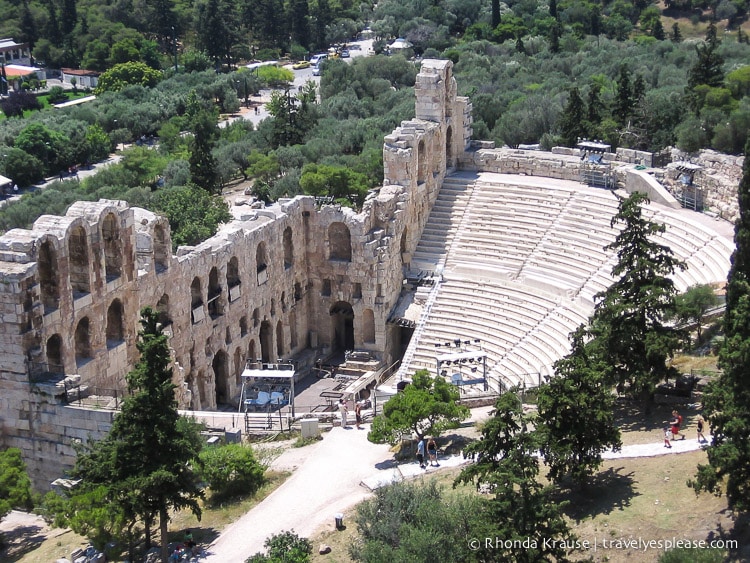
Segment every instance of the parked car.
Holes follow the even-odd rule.
[[[317,65],[313,67],[313,76],[320,76],[321,72],[321,70],[320,65]]]
[[[322,54],[317,54],[312,56],[309,62],[314,67],[318,66],[320,62],[327,59],[329,54],[325,53],[320,53]]]
[[[293,64],[292,67],[295,70],[305,69],[311,67],[312,63],[309,61],[300,61],[300,62]]]
[[[348,58],[350,57],[350,53],[349,50],[345,49],[343,49],[340,53],[340,57],[343,58]]]

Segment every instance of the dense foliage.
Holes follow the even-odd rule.
[[[354,519],[360,536],[350,545],[349,553],[353,560],[368,563],[379,563],[385,561],[440,561],[446,563],[482,560],[474,557],[474,553],[466,547],[467,539],[487,536],[486,530],[487,502],[480,498],[470,495],[451,495],[439,487],[433,479],[423,484],[399,482],[378,488],[373,497],[358,505]]]
[[[135,526],[138,522],[145,526],[146,548],[150,547],[150,531],[152,523],[158,519],[161,534],[162,560],[166,563],[168,542],[167,527],[170,511],[188,508],[200,518],[201,510],[197,500],[203,496],[195,469],[202,442],[195,425],[179,416],[175,399],[170,356],[166,335],[162,332],[155,312],[148,307],[142,310],[141,330],[137,347],[142,357],[126,377],[130,394],[123,400],[121,411],[115,417],[109,434],[102,441],[89,443],[79,454],[73,472],[73,476],[82,480],[81,484],[71,491],[69,500],[59,508],[64,522],[80,533],[89,535],[101,548],[105,542],[115,538],[125,540],[132,547],[136,534]]]
[[[246,563],[307,563],[311,560],[312,548],[311,542],[306,538],[301,538],[292,530],[275,534],[265,540],[264,546],[267,550],[268,554],[257,553],[246,560]]]
[[[712,442],[707,448],[708,464],[699,465],[697,476],[690,484],[697,490],[706,490],[719,494],[726,493],[731,508],[746,512],[750,507],[750,442],[747,438],[750,431],[750,390],[747,384],[748,355],[750,351],[750,160],[750,142],[748,142],[739,193],[740,216],[735,227],[735,249],[728,278],[724,324],[725,341],[720,351],[720,365],[722,373],[718,381],[712,382],[704,396],[704,411],[711,428]]]
[[[439,435],[442,431],[457,427],[460,422],[469,416],[469,410],[466,406],[457,404],[459,397],[458,389],[446,381],[444,377],[431,377],[426,370],[418,370],[413,376],[411,384],[384,403],[383,414],[374,417],[368,439],[375,443],[396,443],[405,437],[416,435],[419,440],[429,434]]]
[[[229,444],[221,446],[206,448],[199,454],[202,463],[201,476],[210,488],[211,494],[211,502],[215,503],[241,495],[247,495],[255,493],[264,481],[265,467],[256,460],[252,448],[238,444]]]
[[[8,448],[0,452],[0,520],[12,509],[30,510],[33,506],[31,483],[21,456],[21,451],[17,448]]]

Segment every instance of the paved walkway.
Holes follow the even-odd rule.
[[[290,470],[294,472],[286,482],[252,510],[222,532],[218,539],[206,549],[206,561],[213,563],[241,563],[248,557],[264,549],[263,543],[268,536],[292,529],[301,537],[311,537],[324,523],[334,524],[334,514],[345,511],[370,495],[371,491],[385,484],[431,473],[442,468],[459,466],[467,462],[460,455],[439,459],[440,467],[430,467],[423,471],[416,462],[397,464],[387,446],[373,444],[367,441],[367,430],[345,429],[336,427],[326,434],[321,442],[307,447],[289,449],[273,462],[273,468]],[[646,457],[674,454],[697,450],[701,446],[696,439],[672,441],[672,449],[665,448],[663,442],[626,446],[619,452],[604,453],[604,459]],[[472,421],[485,418],[491,407],[472,410]]]

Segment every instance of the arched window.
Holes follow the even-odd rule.
[[[124,330],[123,307],[121,302],[119,299],[115,299],[108,308],[107,315],[106,338],[108,348],[115,347],[124,341]]]
[[[164,327],[171,325],[172,321],[170,311],[170,300],[168,295],[164,294],[159,300],[156,305],[157,317],[157,321]]]
[[[268,274],[267,270],[268,260],[265,243],[261,241],[256,248],[256,265],[258,284],[259,285],[265,284],[268,279]]]
[[[43,305],[45,314],[57,310],[60,296],[57,274],[59,270],[57,258],[57,254],[54,247],[50,241],[45,241],[40,245],[37,264],[39,276],[41,300]]]
[[[191,284],[191,308],[192,322],[195,323],[202,321],[204,318],[205,314],[202,306],[203,304],[201,281],[199,277],[195,277]]]
[[[59,374],[64,373],[62,346],[62,340],[60,334],[53,334],[47,341],[46,346],[47,370],[51,373]]]
[[[426,155],[425,144],[424,140],[420,140],[418,144],[417,155],[418,160],[417,165],[417,173],[418,183],[423,183],[426,181],[427,171]]]
[[[92,356],[90,340],[90,330],[88,317],[84,317],[79,322],[75,330],[74,338],[75,346],[75,352],[76,362],[78,366],[85,364]]]
[[[208,299],[208,303],[209,315],[213,318],[223,315],[224,311],[222,295],[222,289],[219,282],[218,268],[214,267],[210,271],[209,276]]]
[[[293,256],[294,252],[293,248],[292,231],[291,227],[287,227],[283,233],[283,242],[284,264],[284,269],[289,269],[293,264]]]
[[[247,316],[242,316],[240,319],[239,323],[240,327],[240,333],[241,337],[247,336],[248,332],[248,325]]]
[[[118,222],[117,218],[114,213],[109,213],[104,219],[102,223],[102,237],[105,262],[105,271],[107,282],[122,276],[122,244]]]
[[[365,343],[375,343],[375,325],[374,314],[373,310],[369,309],[365,309],[363,312],[363,339]]]
[[[161,224],[157,224],[154,228],[153,241],[154,257],[154,261],[156,273],[160,273],[168,269],[170,252],[165,229]]]
[[[241,281],[239,271],[238,261],[237,257],[232,257],[229,261],[227,265],[226,280],[227,286],[230,290],[235,287],[241,284]]]
[[[69,276],[74,299],[90,293],[90,285],[88,240],[84,228],[80,226],[73,229],[69,238]]]
[[[214,376],[216,395],[216,405],[227,403],[230,399],[228,360],[228,355],[223,350],[219,350],[213,358],[212,365]]]
[[[351,237],[349,229],[343,222],[334,222],[328,227],[329,251],[329,260],[351,261],[352,254],[351,241]]]
[[[238,388],[241,387],[241,375],[244,369],[244,363],[242,360],[241,350],[238,346],[235,351],[233,361],[234,365],[235,377],[235,383]]]

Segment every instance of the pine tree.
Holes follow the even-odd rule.
[[[709,423],[713,439],[707,449],[708,464],[700,465],[695,479],[688,484],[697,490],[704,490],[719,494],[724,490],[731,508],[738,511],[748,511],[750,507],[750,405],[750,387],[748,381],[750,350],[750,141],[746,144],[742,179],[738,189],[740,217],[735,226],[735,250],[732,257],[726,293],[726,309],[724,319],[725,341],[720,351],[719,365],[722,370],[720,377],[707,388],[703,401],[704,413]]]
[[[537,405],[540,424],[536,425],[541,438],[541,452],[549,471],[547,477],[559,484],[568,475],[580,487],[586,480],[602,463],[602,452],[608,449],[620,450],[621,445],[620,432],[614,421],[615,397],[604,376],[605,371],[599,363],[598,355],[590,352],[585,341],[587,337],[586,326],[582,326],[571,335],[572,350],[569,355],[555,363],[555,377],[539,388]]]
[[[63,4],[61,12],[61,31],[64,36],[67,37],[72,33],[77,21],[77,11],[76,0],[63,0]]]
[[[491,27],[493,30],[499,25],[501,20],[500,9],[500,0],[491,0]]]
[[[191,468],[191,463],[196,463],[201,447],[200,437],[192,424],[180,417],[177,411],[167,338],[158,322],[158,314],[149,307],[142,311],[141,328],[137,347],[142,357],[126,378],[130,395],[124,399],[121,411],[115,418],[109,434],[104,440],[93,444],[88,452],[79,455],[73,474],[83,479],[84,488],[71,499],[74,503],[77,496],[96,494],[103,495],[106,503],[112,505],[107,509],[106,517],[122,520],[121,525],[131,530],[137,517],[142,519],[146,527],[147,545],[149,544],[151,524],[157,517],[160,525],[162,562],[167,563],[169,510],[188,508],[200,518],[201,511],[197,500],[202,497],[197,476]]]
[[[549,13],[552,18],[558,19],[558,15],[557,2],[556,0],[549,0]]]
[[[483,546],[479,546],[478,561],[512,561],[522,563],[541,561],[566,561],[568,549],[562,544],[574,539],[561,512],[563,504],[552,501],[552,488],[543,486],[538,482],[539,462],[536,456],[539,444],[537,432],[529,430],[529,417],[523,413],[522,404],[516,392],[510,390],[497,399],[492,417],[483,426],[481,439],[466,446],[465,456],[475,461],[463,469],[454,484],[465,483],[475,483],[477,487],[486,486],[495,494],[490,504],[490,522],[494,527],[488,535],[510,540],[503,546],[493,546],[492,552],[482,553]],[[522,545],[531,545],[530,549],[523,549]]]
[[[562,26],[557,21],[550,27],[549,46],[550,52],[554,53],[558,53],[560,50],[560,40],[562,32]]]
[[[589,125],[594,127],[599,125],[601,121],[602,100],[601,99],[601,85],[596,82],[592,82],[588,93],[586,105],[586,119]]]
[[[618,260],[611,272],[615,282],[606,290],[594,296],[597,301],[590,323],[590,331],[602,356],[600,360],[607,374],[607,380],[617,385],[617,390],[641,399],[645,410],[649,411],[656,384],[677,375],[676,369],[666,364],[683,341],[682,332],[664,324],[664,320],[673,309],[676,292],[673,281],[669,278],[677,268],[684,269],[684,263],[675,258],[670,248],[652,241],[651,237],[664,233],[666,227],[643,217],[642,205],[649,201],[645,194],[636,192],[620,202],[618,212],[611,221],[613,227],[619,224],[625,225],[613,242],[604,249],[616,251]]]
[[[516,40],[515,48],[517,53],[522,54],[527,54],[525,46],[522,37],[519,35]]]
[[[695,49],[698,56],[697,60],[689,70],[688,75],[688,88],[693,90],[696,86],[703,85],[717,87],[722,85],[724,80],[724,73],[722,67],[724,60],[722,56],[717,52],[721,42],[718,39],[716,27],[712,21],[708,29],[703,43],[695,46]]]
[[[585,137],[586,133],[584,117],[585,117],[585,107],[577,87],[570,88],[568,99],[559,122],[561,141],[564,146],[575,147],[580,137]]]
[[[672,27],[672,31],[670,36],[670,40],[674,43],[678,43],[682,41],[682,36],[680,28],[678,23],[676,22],[675,22]]]
[[[19,26],[21,33],[19,39],[30,44],[32,51],[37,40],[39,38],[37,25],[29,6],[28,2],[24,2],[23,9]]]
[[[613,113],[620,125],[625,125],[632,114],[634,106],[633,94],[631,82],[631,75],[630,71],[626,65],[621,65],[619,76],[616,82],[616,90]]]
[[[665,31],[661,19],[657,19],[654,24],[652,31],[652,36],[659,41],[663,41],[665,38]]]
[[[191,151],[189,159],[191,179],[194,184],[210,193],[220,192],[219,176],[217,172],[216,162],[212,152],[218,135],[218,129],[216,123],[216,117],[212,110],[203,106],[194,90],[189,94],[186,106],[186,113],[193,136],[191,143]]]

